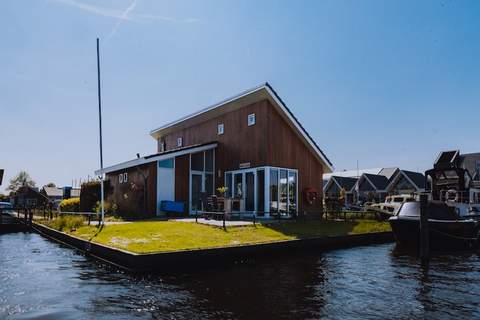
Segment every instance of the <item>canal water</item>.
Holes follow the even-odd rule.
[[[436,257],[432,259],[428,273],[423,272],[416,259],[406,256],[394,256],[392,244],[369,246],[333,251],[315,256],[291,256],[253,264],[237,265],[228,268],[175,276],[134,276],[98,263],[70,249],[49,241],[36,234],[18,233],[0,235],[0,319],[315,319],[319,318],[334,319],[480,319],[480,257],[476,254]]]

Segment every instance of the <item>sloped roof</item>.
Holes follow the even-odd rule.
[[[391,180],[399,170],[399,168],[397,167],[392,167],[388,168],[382,168],[382,170],[377,174],[385,176],[387,179]]]
[[[54,187],[43,187],[43,189],[48,197],[62,197],[63,195],[63,190],[62,188]]]
[[[409,179],[420,189],[425,189],[425,176],[421,173],[411,171],[403,170],[402,171],[403,173],[408,176]]]
[[[377,190],[385,190],[389,184],[389,180],[383,175],[378,175],[365,173],[364,175],[373,185]]]
[[[230,98],[174,121],[152,130],[150,134],[153,138],[157,139],[163,135],[206,121],[206,120],[231,110],[235,110],[264,99],[268,99],[290,126],[298,135],[305,144],[313,153],[319,161],[323,163],[325,172],[333,172],[333,165],[324,153],[279,96],[268,82],[267,82]]]
[[[179,156],[184,154],[193,153],[210,149],[218,147],[218,142],[211,142],[209,143],[192,145],[185,147],[178,148],[154,154],[131,160],[107,167],[95,171],[95,175],[112,172],[135,166],[141,165],[152,162]]]
[[[329,180],[328,179],[333,176],[342,177],[346,177],[357,178],[361,176],[361,175],[365,173],[374,174],[379,174],[383,168],[369,168],[371,169],[348,170],[332,172],[333,173],[327,173],[323,175],[323,179]]]
[[[336,181],[340,188],[342,188],[346,190],[346,191],[350,191],[355,185],[358,179],[357,178],[343,177],[336,176],[332,176],[331,179],[333,179]]]

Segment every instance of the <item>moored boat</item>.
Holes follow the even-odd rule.
[[[429,193],[429,199],[425,209],[428,220],[429,240],[430,249],[437,251],[450,251],[477,248],[480,243],[480,204],[476,201],[480,195],[480,189],[474,184],[468,171],[460,166],[459,151],[442,152],[437,159],[433,169],[426,171],[427,186],[430,186]],[[405,248],[418,250],[420,235],[420,201],[402,203],[397,214],[389,219],[397,244],[401,248]]]
[[[428,223],[430,249],[436,251],[450,251],[470,249],[477,247],[480,229],[480,222],[476,216],[460,216],[455,207],[440,201],[428,201],[426,208]],[[403,249],[417,250],[419,248],[420,230],[420,201],[404,203],[397,215],[389,219],[398,246]]]

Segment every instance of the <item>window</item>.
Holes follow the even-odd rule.
[[[191,170],[194,171],[203,171],[204,169],[204,152],[199,152],[191,155]]]
[[[174,168],[174,159],[172,158],[168,159],[167,159],[159,161],[159,167],[162,168]]]
[[[249,114],[248,117],[248,126],[251,126],[255,124],[255,113],[251,113],[253,114]]]
[[[265,210],[264,206],[265,196],[265,171],[266,170],[262,169],[257,171],[257,198],[258,200],[257,205],[257,209],[260,214],[263,215]]]
[[[268,210],[272,213],[278,212],[278,170],[274,169],[270,169],[270,185],[269,189],[270,201],[270,210]]]
[[[161,140],[159,140],[159,152],[164,152],[165,150],[165,141]]]
[[[289,171],[288,174],[288,188],[289,208],[289,212],[293,214],[297,212],[297,201],[296,197],[297,193],[297,173],[294,171]]]
[[[120,185],[122,183],[127,183],[128,181],[128,173],[123,173],[119,174],[119,181]]]
[[[228,188],[226,194],[227,198],[231,198],[233,193],[232,192],[232,173],[226,173],[225,178],[225,186]]]
[[[224,124],[222,123],[220,124],[218,124],[217,129],[217,134],[219,135],[223,135],[224,133]]]
[[[177,147],[182,147],[183,143],[183,139],[180,137],[178,138],[177,139]]]
[[[213,149],[205,151],[205,171],[214,173],[213,172],[214,163],[213,154]]]
[[[288,195],[287,190],[288,192],[287,175],[287,170],[281,168],[280,173],[280,182],[279,186],[280,190],[280,201],[279,206],[280,204],[279,210],[284,213],[287,212],[288,202]]]

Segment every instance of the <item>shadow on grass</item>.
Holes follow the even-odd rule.
[[[90,238],[87,240],[90,242],[103,230],[104,224],[101,224],[98,228],[97,232]]]

